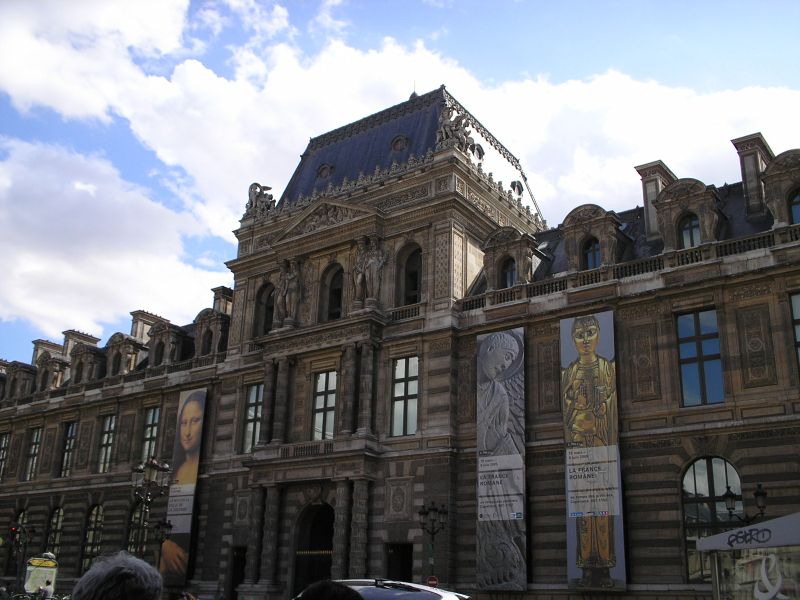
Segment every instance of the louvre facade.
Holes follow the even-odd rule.
[[[181,551],[183,563],[167,580],[173,592],[189,587],[201,599],[287,599],[318,578],[384,577],[422,582],[435,573],[443,587],[482,597],[513,592],[529,598],[565,598],[604,590],[639,598],[711,598],[710,562],[695,549],[695,539],[738,526],[760,512],[753,493],[766,490],[765,518],[800,511],[800,149],[773,153],[761,133],[732,140],[731,160],[739,159],[743,181],[719,186],[676,176],[661,160],[635,167],[642,184],[642,205],[619,213],[579,202],[559,226],[549,228],[539,215],[516,157],[443,87],[312,139],[280,198],[255,182],[243,196],[237,255],[228,262],[235,286],[214,288],[210,306],[187,325],[137,309],[129,333],[115,333],[102,348],[97,338],[69,329],[61,343],[36,339],[31,363],[0,361],[0,528],[25,525],[27,556],[53,551],[59,562],[57,590],[65,592],[98,555],[126,548],[153,562]],[[131,492],[131,470],[151,456],[170,463],[176,478],[169,494],[152,501],[147,532],[142,534],[142,508]],[[179,473],[192,452],[184,438],[188,407],[199,394],[202,440],[191,481]],[[20,547],[0,546],[0,580],[13,583],[22,568]],[[431,545],[418,514],[432,507],[446,516]],[[163,547],[151,525],[168,517],[175,529]],[[597,509],[598,489],[584,483],[602,472],[606,507]],[[724,510],[726,494],[733,495],[734,511]]]

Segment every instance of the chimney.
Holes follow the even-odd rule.
[[[232,289],[224,286],[220,286],[212,289],[214,296],[214,300],[213,307],[214,311],[221,312],[230,315],[232,311],[232,303],[233,293]]]
[[[149,334],[151,327],[157,323],[166,321],[163,318],[143,310],[138,310],[130,313],[132,317],[131,336],[140,342],[146,345],[149,340]]]
[[[68,330],[63,332],[64,340],[63,348],[64,356],[69,357],[75,346],[79,343],[84,343],[91,346],[96,346],[100,339],[85,333],[74,330]]]
[[[756,217],[766,214],[764,187],[760,177],[766,166],[774,157],[773,152],[760,132],[759,132],[731,140],[739,156],[747,217]]]
[[[39,357],[45,352],[50,352],[51,355],[61,355],[63,351],[63,346],[47,340],[38,339],[33,341],[34,348],[32,358],[31,364],[35,365]]]
[[[645,227],[648,239],[660,237],[661,233],[658,229],[658,224],[656,211],[653,204],[659,193],[668,185],[678,179],[667,166],[660,160],[652,162],[635,167],[640,176],[642,181],[643,199],[643,203],[645,215]]]

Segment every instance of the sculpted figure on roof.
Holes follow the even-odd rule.
[[[257,183],[252,183],[249,188],[248,197],[248,201],[246,205],[245,217],[254,217],[259,218],[264,216],[275,207],[276,203],[272,195],[267,192],[272,188],[268,186],[263,186]]]
[[[454,109],[449,106],[444,106],[440,115],[439,126],[437,133],[437,149],[455,146],[465,152],[469,149],[471,145],[474,146],[474,141],[470,135],[469,127],[469,120],[462,115],[457,114],[453,119]]]

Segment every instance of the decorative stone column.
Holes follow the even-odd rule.
[[[344,355],[342,361],[342,408],[340,420],[339,433],[343,435],[349,435],[353,433],[355,420],[355,393],[357,382],[356,355],[356,349],[355,344],[348,344],[342,347]]]
[[[275,587],[276,583],[275,578],[278,561],[278,539],[279,517],[280,489],[274,485],[265,487],[265,494],[262,542],[261,555],[260,584],[266,584],[267,588]]]
[[[361,345],[361,359],[359,401],[358,433],[362,435],[371,435],[372,408],[373,400],[373,387],[374,355],[372,341],[367,341]]]
[[[364,479],[353,481],[353,491],[352,514],[350,533],[350,559],[349,578],[362,578],[367,576],[367,547],[368,497],[369,481]]]
[[[248,539],[245,570],[245,584],[252,584],[258,581],[258,575],[259,559],[261,555],[261,541],[263,530],[265,491],[262,486],[258,486],[251,489],[252,505],[250,519],[250,528],[248,534]]]
[[[274,362],[271,358],[265,360],[264,368],[263,391],[263,403],[258,444],[262,445],[266,444],[270,441],[271,433],[272,418],[275,406]]]
[[[276,444],[282,444],[284,440],[288,407],[288,391],[290,359],[285,357],[278,361],[278,370],[275,394],[275,404],[273,429],[273,433],[271,443]]]
[[[336,498],[333,540],[333,552],[331,574],[331,579],[347,579],[347,561],[348,541],[350,530],[351,493],[349,480],[336,481]]]

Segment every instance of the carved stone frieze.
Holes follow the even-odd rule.
[[[315,332],[302,336],[294,336],[288,339],[277,340],[258,345],[263,349],[265,357],[272,356],[283,356],[297,348],[322,348],[340,345],[347,342],[360,341],[370,338],[371,328],[369,324],[364,323],[340,328],[332,329],[322,332]]]
[[[769,309],[767,304],[737,309],[736,316],[742,364],[743,387],[748,388],[775,385],[777,381],[770,326]]]
[[[619,316],[625,321],[631,321],[651,318],[665,314],[667,308],[663,305],[658,303],[647,303],[623,308],[619,312]]]
[[[772,439],[785,437],[793,439],[800,437],[800,427],[791,427],[787,428],[773,428],[734,433],[729,435],[729,439],[732,441],[771,440]]]
[[[760,297],[768,295],[772,293],[773,289],[772,283],[768,281],[760,282],[737,288],[731,293],[731,300],[736,301],[746,300]]]
[[[386,495],[384,515],[386,521],[402,521],[411,519],[412,515],[413,501],[413,478],[408,477],[406,478],[395,478],[386,480]]]
[[[427,197],[430,195],[430,183],[426,183],[383,199],[376,204],[376,207],[384,211]]]
[[[290,230],[289,235],[293,237],[297,235],[302,235],[338,225],[346,221],[352,220],[365,214],[365,213],[335,204],[324,204],[318,207],[299,224]]]
[[[450,279],[449,266],[450,251],[449,244],[449,232],[437,234],[435,242],[435,298],[442,298],[448,296]]]
[[[660,380],[659,357],[657,345],[657,326],[654,322],[630,327],[628,333],[628,351],[629,355],[627,364],[631,395],[634,400],[642,400],[655,398],[660,396]]]

